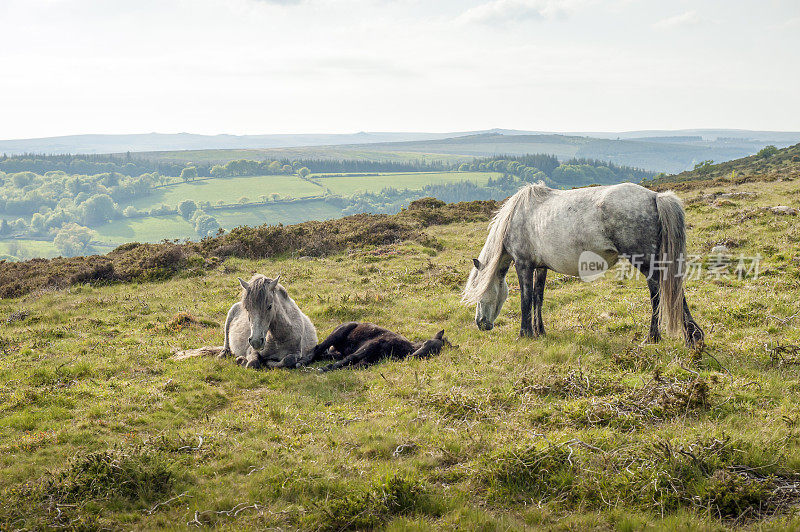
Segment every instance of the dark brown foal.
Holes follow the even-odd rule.
[[[324,372],[349,366],[362,367],[373,364],[384,358],[402,359],[409,356],[422,358],[438,354],[444,346],[451,346],[450,342],[444,337],[444,330],[440,331],[431,339],[424,342],[412,342],[401,335],[370,323],[349,322],[339,326],[323,341],[316,346],[300,361],[298,365],[306,365],[318,360],[332,359],[337,361],[320,369]]]

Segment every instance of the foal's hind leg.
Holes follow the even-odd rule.
[[[541,267],[535,269],[533,288],[533,311],[534,315],[533,320],[533,324],[534,336],[540,336],[545,334],[542,316],[543,297],[547,272],[547,268]]]
[[[326,366],[320,369],[321,373],[349,366],[363,366],[378,358],[382,355],[379,342],[372,340],[367,342],[354,352],[344,358]]]
[[[515,262],[515,267],[518,277],[520,285],[521,301],[521,323],[520,336],[527,337],[537,336],[532,325],[532,310],[534,286],[533,279],[534,268],[531,263],[524,261]]]
[[[348,322],[339,326],[326,338],[320,343],[311,349],[308,353],[302,354],[301,359],[297,362],[301,365],[307,365],[317,360],[321,360],[334,358],[334,354],[329,352],[330,347],[334,347],[334,352],[340,351],[335,347],[345,341],[347,337],[359,323],[357,322]]]

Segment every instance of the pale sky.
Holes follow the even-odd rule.
[[[459,131],[494,128],[564,131],[618,131],[638,129],[727,128],[800,131],[800,0],[785,0],[253,0],[0,0],[0,139],[91,133],[189,132],[206,134],[331,133],[366,131]]]

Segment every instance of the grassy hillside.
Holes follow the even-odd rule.
[[[310,260],[290,258],[287,247],[261,250],[269,259],[231,257],[223,262],[188,257],[169,281],[89,286],[76,277],[68,290],[37,290],[21,297],[0,300],[0,316],[8,321],[0,333],[0,529],[45,527],[139,529],[196,527],[334,530],[377,527],[398,530],[616,529],[673,528],[782,530],[800,527],[794,510],[800,500],[800,330],[798,326],[800,235],[795,217],[775,215],[767,208],[779,204],[800,207],[800,182],[786,179],[771,183],[707,184],[705,189],[686,191],[690,252],[704,254],[721,242],[737,254],[763,256],[759,278],[701,278],[688,283],[687,295],[695,317],[706,330],[708,346],[701,352],[689,352],[675,339],[645,345],[649,308],[644,281],[606,279],[589,285],[551,273],[545,293],[544,318],[549,335],[539,339],[519,339],[518,284],[511,269],[511,296],[493,331],[479,332],[472,321],[473,309],[459,305],[459,290],[486,235],[488,204],[475,210],[470,221],[465,207],[428,205],[395,217],[356,217],[340,222],[230,236],[215,243],[219,250],[276,244],[333,252]],[[170,360],[173,350],[222,343],[220,325],[238,294],[236,276],[282,273],[283,283],[323,336],[343,320],[371,320],[419,340],[443,328],[456,346],[429,360],[388,361],[365,370],[320,374],[310,371],[251,371],[217,359]],[[114,267],[160,268],[176,253],[157,247],[120,249]],[[714,200],[722,192],[742,193],[723,202]]]
[[[657,189],[676,188],[687,190],[708,186],[710,182],[716,185],[737,184],[753,181],[773,181],[787,179],[796,179],[800,174],[800,144],[775,150],[774,153],[768,150],[751,156],[715,164],[702,165],[694,170],[661,177],[648,182]]]

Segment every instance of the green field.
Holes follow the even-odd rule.
[[[650,307],[645,281],[608,278],[589,284],[549,273],[544,295],[545,338],[519,338],[519,287],[512,267],[509,273],[510,297],[492,331],[477,331],[473,309],[459,304],[460,289],[487,234],[485,221],[425,228],[434,247],[406,242],[302,261],[285,257],[263,260],[228,259],[220,268],[188,270],[169,281],[92,287],[85,285],[0,301],[0,318],[16,316],[0,333],[0,529],[158,529],[409,530],[798,530],[800,495],[800,331],[798,324],[800,233],[795,217],[773,214],[770,205],[800,206],[799,181],[714,185],[686,192],[689,252],[707,255],[712,246],[725,242],[735,255],[762,255],[761,274],[755,279],[701,277],[687,282],[688,303],[707,336],[704,351],[689,351],[678,338],[646,344]],[[322,373],[300,370],[252,371],[215,358],[172,360],[174,350],[220,344],[226,312],[239,295],[237,278],[256,272],[281,273],[282,283],[317,327],[320,339],[345,320],[371,321],[423,340],[442,328],[455,346],[428,360],[384,361],[368,369]],[[719,204],[707,192],[748,192]],[[180,312],[189,312],[196,321],[177,321]]]
[[[323,177],[318,175],[313,176],[315,181],[328,188],[335,194],[347,196],[360,192],[379,192],[385,188],[419,190],[430,184],[440,184],[467,181],[483,185],[491,178],[496,178],[502,175],[498,173],[480,172],[416,172],[414,173],[396,173],[376,175]]]
[[[280,223],[287,225],[312,220],[324,220],[341,217],[341,210],[321,200],[313,200],[297,203],[279,204],[236,210],[215,210],[210,212],[218,221],[223,228],[230,229],[237,226],[256,226],[264,224],[276,225]]]
[[[128,242],[158,242],[166,238],[171,239],[196,239],[197,235],[191,223],[178,215],[156,216],[150,217],[114,220],[105,224],[93,228],[97,233],[96,241],[117,245]]]
[[[258,201],[260,196],[268,196],[274,193],[279,194],[283,197],[293,197],[297,198],[320,195],[324,190],[296,176],[278,175],[226,178],[218,178],[178,184],[154,189],[152,194],[138,199],[132,205],[141,210],[152,208],[160,204],[175,206],[182,201],[188,199],[197,202],[205,201],[214,204],[219,202],[230,203],[237,203],[241,197],[246,197],[251,201]]]
[[[198,202],[205,201],[215,204],[221,201],[228,204],[238,202],[241,197],[246,197],[252,201],[258,201],[259,197],[277,193],[286,198],[301,198],[322,195],[327,187],[334,194],[348,196],[358,192],[378,192],[388,187],[399,189],[418,190],[427,185],[469,181],[482,185],[490,179],[502,175],[497,173],[475,172],[410,172],[360,176],[326,177],[322,174],[312,175],[313,179],[320,187],[296,176],[276,175],[210,179],[172,185],[156,189],[148,196],[137,199],[132,205],[138,209],[145,210],[164,204],[175,206],[182,201],[188,199]]]
[[[12,240],[0,240],[0,255],[8,255],[11,247],[15,245],[21,247],[23,257],[40,257],[51,258],[59,255],[52,242],[38,240],[20,239],[14,239]]]
[[[311,220],[324,220],[341,216],[341,211],[336,207],[328,204],[321,200],[313,201],[249,207],[234,210],[228,209],[212,210],[208,213],[215,217],[222,228],[229,230],[240,225],[255,226],[265,224],[276,225],[280,223],[291,224]],[[133,241],[146,242],[158,242],[164,239],[198,239],[192,223],[177,215],[169,215],[115,220],[94,228],[97,233],[97,241],[114,245]]]

